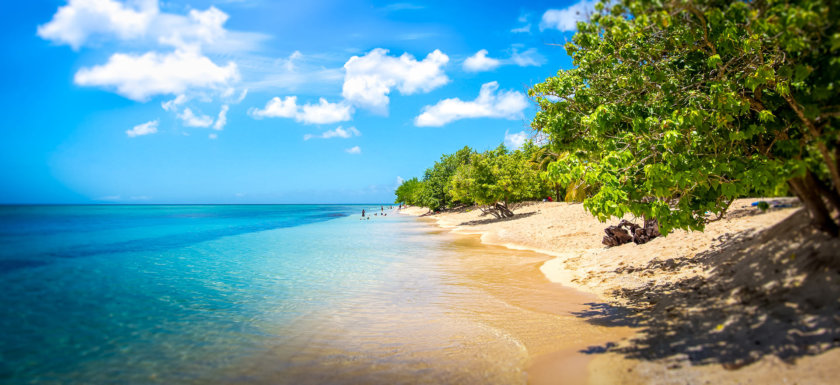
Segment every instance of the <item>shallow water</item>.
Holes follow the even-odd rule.
[[[139,384],[204,383],[483,383],[525,383],[535,357],[604,340],[611,332],[586,324],[570,314],[590,298],[548,282],[537,270],[545,255],[480,245],[476,237],[449,235],[416,218],[393,214],[359,221],[360,210],[376,211],[370,206],[292,205],[288,206],[45,206],[0,208],[0,278],[5,283],[0,299],[0,381],[8,383],[135,383]]]

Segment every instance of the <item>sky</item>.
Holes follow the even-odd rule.
[[[574,33],[575,25],[593,5],[591,1],[433,1],[429,2],[216,0],[164,1],[152,0],[3,1],[0,5],[0,42],[6,51],[0,63],[2,120],[0,136],[0,204],[307,203],[373,203],[394,201],[393,191],[401,180],[419,176],[442,155],[469,146],[480,151],[504,144],[515,148],[534,134],[528,126],[537,109],[526,90],[572,64],[562,46]]]

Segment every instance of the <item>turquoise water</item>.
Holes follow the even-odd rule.
[[[452,271],[459,248],[445,237],[429,237],[429,226],[396,213],[360,221],[360,210],[379,211],[379,207],[352,205],[278,205],[220,206],[0,206],[0,383],[88,384],[261,383],[435,383],[445,382],[506,383],[521,381],[522,347],[499,330],[469,319],[470,309],[457,303],[474,303],[481,290],[460,280]]]

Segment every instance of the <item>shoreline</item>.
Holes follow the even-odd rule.
[[[588,322],[603,326],[633,325],[638,332],[628,340],[604,348],[588,362],[589,383],[610,383],[633,384],[784,382],[813,383],[831,383],[840,373],[835,364],[840,360],[840,344],[836,338],[838,301],[827,300],[810,309],[808,304],[794,319],[753,327],[756,317],[775,317],[793,304],[819,302],[819,297],[840,292],[840,268],[835,272],[828,267],[809,278],[807,258],[796,259],[796,254],[829,261],[840,246],[840,242],[809,230],[807,214],[790,198],[777,199],[792,207],[775,208],[762,212],[750,204],[761,198],[737,199],[723,219],[709,224],[704,232],[675,231],[666,237],[659,237],[643,245],[630,244],[609,248],[601,244],[604,228],[619,221],[601,223],[584,211],[581,204],[558,202],[532,202],[516,207],[512,218],[498,220],[470,208],[424,216],[429,210],[416,207],[405,208],[398,213],[431,219],[439,227],[458,234],[478,235],[482,243],[551,256],[539,269],[552,282],[595,295],[601,302],[586,317]],[[832,331],[822,331],[816,341],[802,339],[791,352],[785,353],[790,333],[801,333],[808,318],[818,320],[820,325]],[[658,352],[650,347],[669,342],[678,346],[670,352]],[[725,347],[737,347],[745,352],[732,356]],[[766,297],[747,293],[768,290]],[[707,339],[715,340],[717,345],[708,345]],[[701,338],[703,333],[712,334],[712,338]]]

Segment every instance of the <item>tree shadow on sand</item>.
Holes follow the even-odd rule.
[[[478,225],[510,221],[521,219],[537,214],[537,212],[529,212],[516,214],[510,217],[500,218],[491,217],[493,218],[482,219],[463,222],[459,224],[459,226]]]
[[[595,324],[609,326],[639,326],[642,331],[638,337],[618,346],[590,347],[582,352],[589,353],[616,352],[632,359],[654,360],[672,357],[686,359],[695,365],[721,364],[728,369],[736,369],[771,354],[791,363],[802,356],[819,354],[840,345],[840,241],[810,229],[806,212],[800,210],[776,225],[763,231],[748,231],[719,237],[711,249],[693,257],[653,261],[643,268],[654,272],[673,271],[696,265],[708,272],[708,278],[695,277],[664,284],[651,283],[646,287],[620,290],[615,293],[624,304],[589,303],[590,309],[575,314]]]

